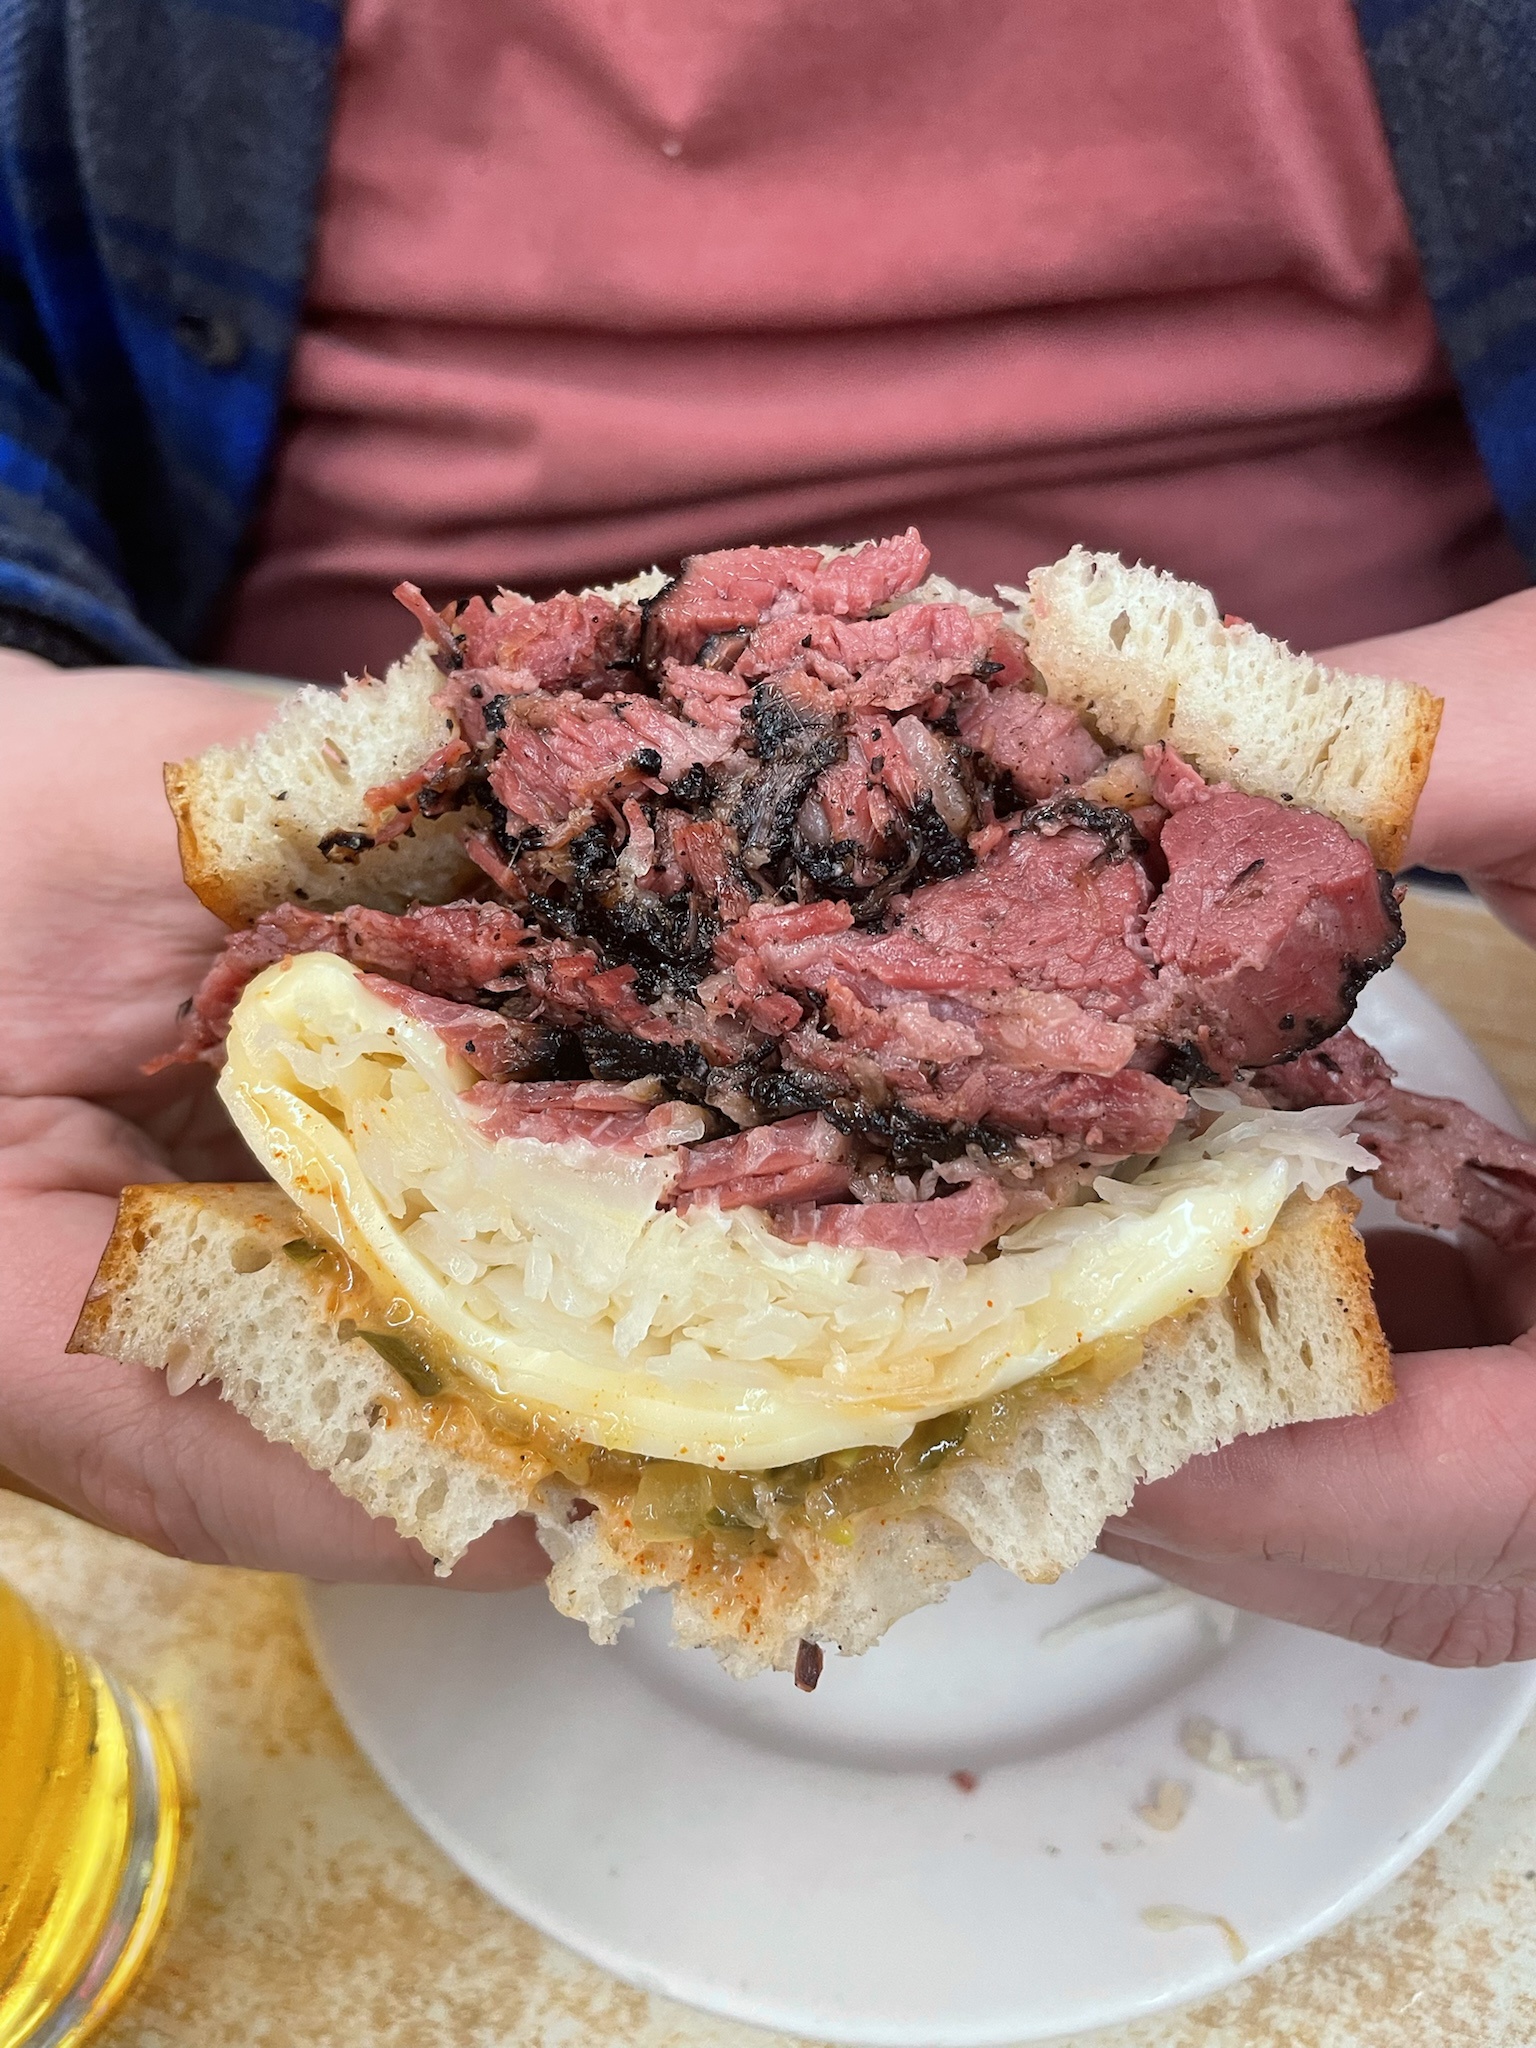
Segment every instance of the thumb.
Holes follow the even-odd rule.
[[[1280,1561],[1329,1571],[1426,1583],[1513,1586],[1536,1582],[1536,1370],[1522,1339],[1517,1345],[1416,1354],[1397,1359],[1398,1399],[1375,1415],[1296,1425],[1245,1438],[1139,1490],[1127,1515],[1108,1525],[1110,1534],[1194,1559]]]

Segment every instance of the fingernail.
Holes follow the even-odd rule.
[[[1104,1525],[1104,1530],[1129,1539],[1154,1540],[1154,1533],[1146,1523],[1132,1511],[1123,1515],[1110,1518]]]

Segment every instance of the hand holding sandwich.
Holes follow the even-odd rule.
[[[162,761],[258,729],[273,708],[264,697],[194,677],[127,669],[61,672],[30,656],[0,653],[0,754],[11,766],[0,991],[0,1249],[6,1340],[0,1360],[0,1477],[172,1555],[336,1578],[432,1580],[431,1561],[387,1522],[371,1519],[285,1447],[264,1442],[207,1387],[173,1401],[163,1376],[107,1360],[64,1355],[73,1309],[90,1277],[125,1181],[250,1177],[253,1168],[200,1067],[145,1080],[139,1067],[164,1045],[167,1019],[216,953],[223,928],[184,888],[159,780]],[[523,1522],[497,1528],[464,1560],[454,1584],[517,1584],[540,1575],[545,1563]],[[67,776],[26,771],[64,763]]]
[[[173,1403],[158,1376],[61,1355],[67,1320],[107,1231],[111,1195],[124,1181],[248,1174],[198,1077],[142,1081],[138,1063],[164,1047],[165,1018],[215,951],[219,930],[182,889],[154,783],[159,762],[256,729],[269,707],[210,684],[118,670],[63,679],[18,656],[3,677],[6,757],[18,761],[61,752],[77,766],[67,816],[22,793],[12,811],[25,870],[13,869],[7,916],[13,976],[0,1015],[8,1055],[5,1170],[9,1270],[22,1274],[11,1323],[23,1331],[0,1395],[0,1462],[38,1492],[180,1554],[359,1577],[425,1577],[426,1558],[343,1500],[293,1456],[258,1441],[205,1387]],[[1519,1610],[1517,1536],[1536,1489],[1519,1459],[1522,1352],[1444,1351],[1399,1363],[1403,1398],[1379,1417],[1270,1432],[1142,1492],[1134,1514],[1105,1543],[1228,1597],[1450,1662],[1525,1652],[1516,1628],[1495,1625]],[[1445,735],[1420,811],[1415,858],[1472,869],[1514,922],[1536,870],[1536,822],[1518,799],[1519,713],[1489,676],[1519,670],[1519,643],[1536,641],[1536,608],[1523,598],[1350,654],[1350,661],[1425,680],[1450,700]],[[542,1560],[521,1522],[502,1524],[459,1569],[458,1583],[513,1582],[535,1575]],[[1413,1509],[1390,1518],[1364,1484],[1336,1485],[1341,1458],[1381,1462],[1382,1494]],[[1254,1580],[1250,1556],[1302,1556],[1307,1607],[1294,1581]],[[1508,724],[1489,763],[1479,741],[1490,699]],[[1514,1445],[1497,1488],[1488,1477],[1502,1443]],[[1517,1310],[1520,1269],[1508,1260],[1502,1271],[1514,1298]],[[1397,1319],[1396,1336],[1412,1351],[1420,1340]]]
[[[1491,1664],[1536,1653],[1536,1264],[1523,1255],[1485,1261],[1472,1273],[1450,1249],[1426,1263],[1424,1241],[1389,1232],[1372,1250],[1383,1317],[1396,1349],[1397,1400],[1373,1417],[1307,1424],[1247,1438],[1141,1491],[1131,1513],[1106,1529],[1100,1547],[1212,1597],[1445,1665]],[[1340,665],[1397,674],[1433,687],[1447,706],[1432,769],[1418,809],[1410,854],[1419,865],[1464,873],[1499,916],[1527,940],[1536,940],[1536,813],[1529,770],[1536,744],[1536,593],[1522,593],[1450,621],[1337,651]]]

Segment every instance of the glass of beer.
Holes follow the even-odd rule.
[[[91,1659],[68,1649],[10,1587],[0,1580],[0,2048],[61,2048],[81,2041],[117,2006],[142,1967],[165,1915],[180,1837],[180,1803],[175,1762],[163,1728],[143,1701]]]

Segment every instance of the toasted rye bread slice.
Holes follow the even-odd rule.
[[[283,1255],[284,1242],[313,1235],[303,1214],[270,1185],[129,1187],[69,1348],[172,1370],[181,1385],[203,1375],[268,1438],[289,1443],[371,1513],[388,1517],[448,1567],[496,1520],[530,1510],[553,1562],[549,1591],[557,1607],[609,1642],[642,1591],[670,1587],[678,1642],[711,1648],[733,1674],[791,1667],[802,1638],[862,1653],[901,1615],[936,1599],[987,1556],[1029,1580],[1050,1581],[1090,1552],[1105,1519],[1124,1510],[1139,1480],[1163,1476],[1240,1435],[1295,1421],[1370,1412],[1391,1398],[1391,1369],[1347,1192],[1316,1202],[1294,1195],[1265,1244],[1242,1261],[1226,1294],[1150,1331],[1142,1363],[1090,1401],[1043,1388],[986,1454],[941,1467],[920,1510],[858,1517],[850,1545],[814,1537],[779,1541],[775,1554],[720,1560],[687,1542],[643,1542],[621,1512],[605,1508],[570,1519],[578,1491],[532,1451],[512,1451],[462,1421],[448,1431],[367,1343],[337,1334],[316,1271]]]
[[[1169,574],[1077,547],[1059,562],[1032,572],[1027,592],[1003,588],[999,594],[1018,604],[1031,655],[1051,697],[1072,706],[1106,739],[1123,749],[1167,740],[1209,780],[1328,814],[1369,845],[1379,866],[1393,870],[1401,863],[1439,725],[1442,702],[1418,685],[1336,671],[1280,643],[1244,621],[1225,622],[1209,592]]]

